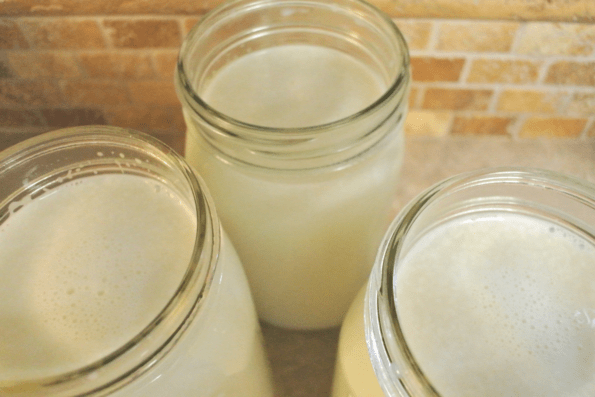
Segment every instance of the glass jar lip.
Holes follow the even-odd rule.
[[[409,202],[389,226],[379,249],[366,291],[365,324],[366,343],[374,370],[387,396],[416,396],[441,397],[418,364],[408,346],[399,323],[396,307],[396,295],[393,283],[396,260],[402,248],[402,241],[421,212],[438,200],[458,191],[487,184],[520,184],[556,191],[595,210],[595,185],[571,176],[548,170],[524,167],[499,167],[476,170],[453,176],[431,186]],[[422,394],[412,393],[413,389]],[[402,379],[408,377],[407,382]]]
[[[179,99],[193,109],[198,109],[209,115],[210,119],[215,120],[220,126],[229,126],[233,129],[241,131],[247,136],[255,139],[274,136],[280,139],[284,137],[299,138],[307,138],[313,136],[318,136],[322,133],[336,130],[361,119],[390,103],[391,99],[408,86],[410,78],[409,71],[410,57],[405,38],[394,22],[383,12],[375,6],[362,0],[341,0],[341,2],[334,1],[306,0],[232,0],[223,3],[208,12],[193,26],[180,47],[175,73],[176,87]],[[382,22],[388,34],[394,35],[402,56],[401,63],[401,69],[389,86],[378,99],[366,107],[352,114],[330,122],[302,127],[279,127],[263,126],[241,121],[217,110],[204,101],[193,87],[184,67],[184,58],[189,50],[190,42],[200,36],[202,26],[210,21],[228,13],[232,9],[245,2],[245,8],[262,7],[279,7],[285,4],[309,4],[320,7],[325,6],[337,8],[343,6],[347,8],[350,4],[355,4],[366,9]]]
[[[0,394],[8,396],[64,396],[93,395],[120,388],[152,367],[173,347],[201,306],[212,284],[220,245],[220,227],[210,198],[204,184],[182,157],[165,144],[149,135],[133,130],[109,126],[94,125],[66,128],[45,133],[16,144],[0,152],[0,175],[19,165],[44,153],[100,143],[138,149],[180,172],[181,179],[188,183],[197,216],[197,230],[192,255],[182,279],[167,303],[152,321],[124,345],[96,361],[75,370],[46,377],[9,381],[0,384]],[[141,356],[133,350],[146,347]],[[206,247],[208,241],[212,243],[212,247]]]

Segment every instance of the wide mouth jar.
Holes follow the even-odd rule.
[[[593,390],[594,383],[592,368],[591,313],[592,288],[581,280],[590,280],[595,268],[595,188],[586,182],[544,170],[516,168],[479,170],[457,176],[433,186],[413,200],[392,223],[382,243],[369,281],[365,307],[366,339],[371,361],[385,395],[406,397],[468,395],[573,395],[578,390]]]
[[[175,77],[176,88],[184,109],[187,123],[195,126],[214,147],[231,160],[268,168],[285,169],[300,169],[329,164],[335,164],[358,155],[379,142],[388,132],[383,124],[397,124],[404,116],[403,110],[406,106],[410,78],[408,49],[403,36],[390,18],[374,7],[360,0],[274,0],[236,0],[227,2],[207,14],[189,33],[181,47]],[[211,104],[204,96],[205,89],[220,71],[238,59],[248,55],[279,47],[303,45],[340,53],[356,61],[378,78],[384,88],[381,94],[367,104],[348,114],[343,114],[337,119],[310,122],[307,116],[300,120],[300,125],[272,125],[267,122],[241,119]],[[300,87],[299,95],[315,99],[316,87]],[[255,96],[252,102],[261,100]]]
[[[171,149],[148,135],[116,127],[88,126],[65,129],[47,133],[23,142],[0,153],[0,229],[14,218],[15,222],[31,203],[50,199],[67,186],[83,186],[93,178],[116,176],[140,179],[154,187],[155,191],[166,191],[186,209],[189,218],[193,218],[191,232],[184,250],[189,261],[179,264],[179,277],[174,279],[170,293],[163,297],[153,316],[122,344],[101,354],[99,358],[78,367],[56,371],[42,368],[16,376],[0,374],[0,396],[99,396],[108,395],[128,384],[156,366],[176,344],[200,309],[211,285],[211,280],[216,267],[220,241],[218,220],[213,216],[212,207],[201,182],[182,158]],[[55,232],[59,236],[62,230],[74,227],[91,227],[95,225],[79,225],[75,217],[57,221]],[[139,206],[146,216],[160,208],[144,208],[145,201],[136,196],[125,197],[131,207]],[[6,331],[10,323],[10,306],[0,306],[0,330]],[[128,241],[122,248],[122,261],[137,248]],[[114,214],[102,213],[99,219],[101,224],[118,224],[118,219],[106,222]],[[0,278],[11,277],[10,266],[0,263]],[[21,291],[23,297],[14,296],[15,303],[19,299],[28,300],[30,293]],[[33,240],[26,243],[32,251],[40,241]],[[102,197],[110,197],[118,192],[102,191]],[[100,283],[100,279],[88,281],[90,286]],[[45,269],[39,269],[33,273],[37,278]],[[64,242],[56,241],[50,247],[58,247]],[[40,292],[33,288],[31,295]]]

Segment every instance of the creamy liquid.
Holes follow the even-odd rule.
[[[284,180],[272,172],[230,166],[214,157],[206,143],[189,127],[186,154],[189,163],[195,167],[207,183],[214,198],[221,221],[237,250],[246,271],[259,315],[269,323],[283,327],[311,329],[339,326],[357,291],[367,278],[374,261],[375,253],[390,220],[394,215],[392,203],[395,196],[403,151],[401,139],[394,139],[380,151],[377,157],[370,157],[352,167],[333,173],[311,173],[295,174]]]
[[[595,272],[595,248],[570,230],[533,217],[504,213],[490,213],[451,221],[424,235],[406,255],[396,274],[397,310],[406,340],[422,371],[443,397],[488,396],[595,396]]]
[[[246,278],[236,252],[223,232],[221,249],[211,287],[199,313],[181,339],[156,368],[145,374],[133,384],[114,393],[112,397],[161,397],[165,396],[188,397],[274,397],[269,365],[264,348],[260,328]]]
[[[227,115],[244,122],[267,127],[303,127],[323,124],[343,118],[364,109],[380,97],[385,90],[385,86],[378,76],[358,60],[339,51],[311,45],[284,45],[254,52],[236,59],[217,72],[201,91],[201,95],[208,104]]]
[[[196,232],[196,215],[179,195],[161,183],[147,178],[117,174],[84,178],[59,187],[34,200],[12,214],[0,227],[0,395],[4,384],[10,385],[21,380],[53,375],[81,367],[107,355],[138,334],[164,307],[180,283],[191,258]],[[213,281],[197,315],[172,350],[138,379],[109,395],[127,397],[161,397],[167,395],[190,397],[272,397],[273,393],[268,364],[262,344],[259,326],[245,276],[238,258],[226,235],[222,233],[220,250]]]
[[[195,124],[189,119],[185,156],[205,180],[214,198],[218,213],[245,267],[259,314],[265,320],[277,326],[306,329],[325,328],[339,325],[352,300],[370,271],[378,244],[392,215],[391,209],[403,154],[402,135],[396,133],[371,155],[367,153],[342,170],[332,168],[306,172],[286,173],[252,167],[243,167],[221,161],[195,128]],[[338,51],[306,45],[287,45],[256,52],[235,60],[220,71],[201,94],[213,107],[240,120],[264,126],[304,126],[329,122],[361,110],[379,97],[384,90],[379,78],[357,61]]]
[[[165,306],[180,282],[191,258],[196,227],[195,215],[175,193],[156,181],[145,178],[121,175],[106,175],[79,179],[48,192],[10,215],[0,228],[0,382],[54,375],[78,368],[101,358],[120,347],[150,323]]]

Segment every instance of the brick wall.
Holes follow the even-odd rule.
[[[529,21],[523,22],[492,20],[487,21],[440,19],[395,19],[408,38],[412,56],[413,88],[410,100],[411,110],[406,131],[412,134],[449,135],[504,135],[520,138],[551,137],[586,138],[595,136],[595,25],[587,23]]]
[[[413,135],[447,136],[462,135],[502,135],[512,139],[559,138],[584,140],[595,138],[595,2],[591,0],[407,0],[373,0],[375,4],[391,15],[406,37],[411,50],[413,79],[406,133]],[[213,7],[217,1],[164,0],[119,0],[101,1],[69,0],[2,0],[0,4],[0,149],[32,135],[62,127],[87,124],[108,124],[129,127],[150,133],[182,151],[184,125],[172,81],[178,47],[186,33],[205,11]]]

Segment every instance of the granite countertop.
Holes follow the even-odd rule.
[[[395,202],[395,213],[424,189],[439,181],[462,172],[487,167],[510,166],[536,167],[565,173],[595,183],[595,140],[584,141],[559,139],[537,140],[512,140],[508,138],[465,138],[418,138],[412,137],[407,139],[406,153],[400,183],[399,195]],[[262,323],[264,339],[271,363],[278,397],[329,397],[339,333],[339,328],[306,332],[281,329]]]

